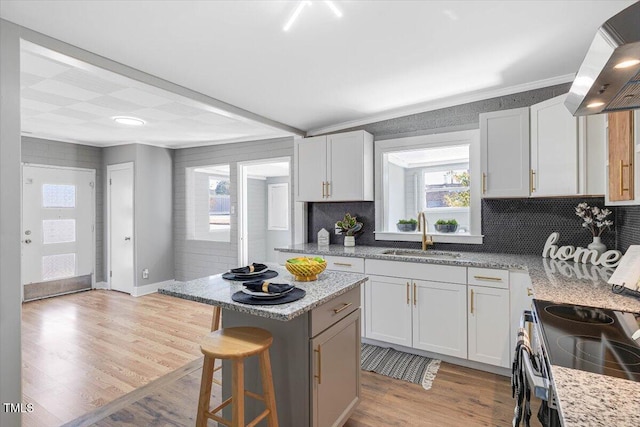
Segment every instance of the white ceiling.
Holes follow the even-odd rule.
[[[577,70],[598,27],[607,19],[633,2],[629,0],[577,1],[335,1],[344,14],[338,19],[321,1],[305,8],[288,33],[281,29],[298,3],[285,1],[37,1],[1,0],[0,17],[105,57],[281,123],[315,133],[504,94],[569,81]]]

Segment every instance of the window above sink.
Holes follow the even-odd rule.
[[[428,225],[427,231],[433,238],[435,242],[482,243],[480,197],[480,162],[479,131],[472,130],[379,141],[376,141],[375,152],[376,198],[376,240],[419,241],[423,238],[421,232],[411,231],[412,225],[397,226],[399,220],[417,220],[419,212],[424,212]],[[438,220],[455,220],[458,228],[452,232],[438,232],[434,226]]]

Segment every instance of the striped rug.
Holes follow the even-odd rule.
[[[440,360],[425,357],[398,351],[392,348],[384,348],[377,346],[363,343],[361,346],[361,369],[368,371],[375,372],[379,374],[421,385],[425,390],[429,390],[440,366]]]

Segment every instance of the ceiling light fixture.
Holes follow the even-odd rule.
[[[619,69],[631,67],[635,65],[640,64],[640,59],[630,59],[632,60],[627,60],[619,63],[614,66],[614,68]]]
[[[285,32],[289,30],[304,8],[306,6],[310,6],[312,5],[311,1],[300,1],[300,2],[287,22],[283,28]]]
[[[290,29],[301,13],[305,6],[311,6],[313,2],[309,0],[305,0],[299,2],[291,16],[284,26],[282,30],[286,32]],[[324,2],[327,6],[336,16],[336,17],[341,18],[343,14],[333,1],[324,0]]]
[[[596,108],[605,105],[605,103],[603,102],[594,102],[587,105],[587,108]]]
[[[324,2],[334,13],[338,18],[342,17],[342,13],[337,7],[334,3],[333,1],[325,0]]]
[[[134,126],[141,126],[146,124],[147,123],[143,120],[138,118],[133,117],[121,116],[116,116],[111,118],[117,123],[125,125]]]

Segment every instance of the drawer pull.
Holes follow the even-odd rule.
[[[499,282],[497,281],[502,281],[502,278],[491,277],[487,276],[480,276],[474,275],[474,278],[478,280],[490,281],[494,281]]]
[[[527,288],[527,296],[533,296],[533,292],[532,288]]]
[[[350,263],[334,262],[333,264],[337,266],[341,266],[352,267],[352,264]]]
[[[337,314],[343,311],[352,305],[354,303],[344,303],[342,307],[334,309],[333,310],[335,314]]]
[[[321,378],[322,370],[321,365],[322,361],[321,354],[321,345],[320,347],[319,345],[317,350],[314,349],[314,350],[318,355],[318,375],[314,375],[316,376],[314,377],[318,379],[318,384],[321,384]]]

